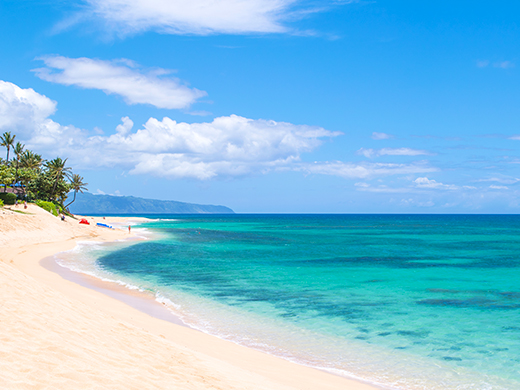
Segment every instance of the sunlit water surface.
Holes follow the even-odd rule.
[[[88,243],[60,256],[59,263],[70,268],[152,292],[190,326],[220,337],[304,364],[398,389],[520,389],[520,216],[348,215],[246,215],[198,216],[164,216],[142,227],[159,234],[155,239],[106,245]]]

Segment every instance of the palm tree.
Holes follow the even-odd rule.
[[[63,160],[58,157],[45,163],[45,166],[52,180],[54,180],[54,183],[52,191],[52,195],[54,195],[57,186],[59,181],[64,179],[65,177],[69,178],[70,176],[71,168],[65,166],[67,159]]]
[[[85,179],[78,174],[74,174],[72,175],[71,184],[70,182],[71,187],[74,191],[74,197],[72,201],[65,206],[65,208],[67,208],[75,201],[77,192],[83,193],[83,190],[87,190],[86,186],[89,184],[82,181]]]
[[[7,148],[7,162],[9,162],[9,153],[10,149],[14,144],[14,140],[16,137],[16,135],[11,135],[11,133],[9,132],[4,132],[4,133],[0,138],[0,142],[1,140],[0,146],[3,146]]]
[[[22,153],[20,160],[21,166],[23,168],[35,169],[39,169],[41,165],[43,162],[42,156],[35,153],[29,150],[27,150]]]

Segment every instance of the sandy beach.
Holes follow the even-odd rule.
[[[1,327],[0,332],[0,382],[5,389],[288,389],[344,389],[361,390],[376,389],[370,385],[292,363],[276,357],[243,347],[177,324],[160,315],[152,316],[114,297],[118,294],[129,295],[105,284],[96,289],[66,279],[39,263],[53,254],[74,248],[79,240],[110,241],[126,239],[133,236],[127,229],[108,229],[95,226],[96,222],[129,224],[136,218],[88,218],[92,225],[81,225],[75,220],[68,218],[62,221],[36,206],[30,204],[26,211],[20,206],[16,210],[24,211],[25,215],[5,209],[0,211],[0,292],[2,299],[0,306]],[[112,296],[103,293],[101,288],[114,290]]]

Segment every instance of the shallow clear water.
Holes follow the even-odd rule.
[[[66,266],[152,291],[189,325],[215,335],[306,364],[391,387],[406,389],[520,389],[520,216],[348,215],[246,215],[198,216],[176,216],[171,220],[158,220],[145,225],[147,229],[161,233],[159,239],[111,246],[85,246],[60,260]]]

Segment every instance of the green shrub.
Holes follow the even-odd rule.
[[[36,205],[53,214],[54,216],[58,216],[58,214],[62,212],[62,207],[51,202],[40,200],[35,201]]]
[[[15,194],[11,193],[4,192],[0,192],[0,200],[2,200],[5,205],[14,205],[16,201],[17,198]]]
[[[4,204],[3,200],[0,199],[0,208],[4,206]]]

